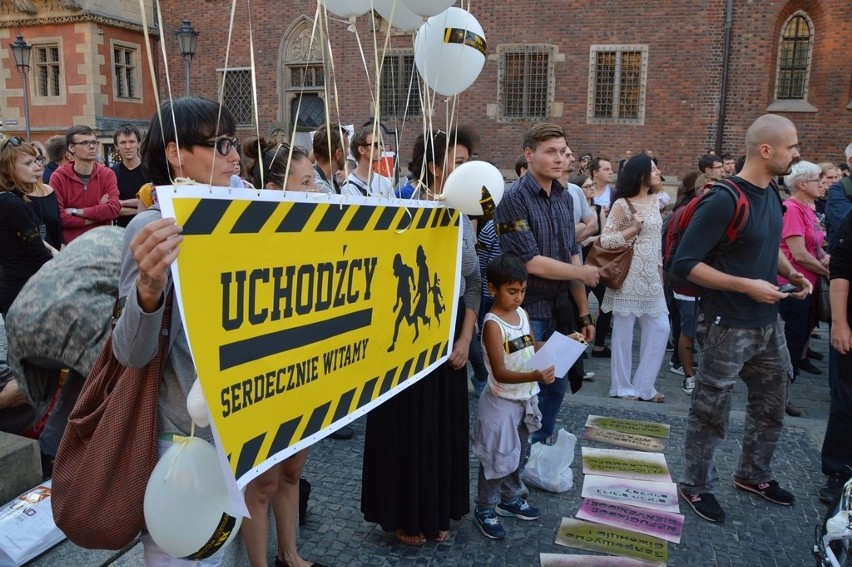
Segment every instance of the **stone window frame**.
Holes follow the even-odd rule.
[[[113,79],[113,94],[116,101],[143,104],[142,74],[141,76],[141,46],[130,42],[115,40],[110,40],[110,50],[112,59]],[[118,75],[119,67],[126,72],[127,64],[116,60],[115,53],[119,49],[125,51],[131,51],[133,54],[133,65],[131,71],[133,82],[133,91],[127,95],[123,95],[119,94],[119,80]]]
[[[555,103],[555,93],[556,87],[555,66],[557,62],[564,61],[564,56],[560,57],[556,44],[532,43],[518,43],[516,44],[502,44],[497,46],[497,54],[495,58],[497,63],[497,93],[496,116],[497,121],[502,123],[525,122],[532,120],[544,120],[556,117],[561,114]],[[506,116],[505,109],[508,88],[505,68],[507,55],[528,54],[539,54],[543,53],[548,56],[546,85],[544,86],[545,94],[545,112],[543,116],[529,116],[529,104],[526,104],[522,116]],[[525,98],[529,98],[529,83],[522,86]]]
[[[251,88],[252,71],[251,67],[230,67],[226,68],[217,68],[217,91],[222,93],[222,103],[232,114],[238,127],[254,126],[255,122],[255,118],[254,99],[252,95]],[[245,118],[239,108],[233,108],[229,103],[231,97],[222,81],[228,81],[228,75],[247,72],[249,81],[248,104],[249,120],[242,120]]]
[[[588,91],[586,120],[587,124],[608,124],[645,125],[646,101],[648,91],[647,77],[648,73],[649,49],[648,44],[594,44],[590,46]],[[639,82],[638,86],[637,115],[630,117],[623,117],[619,115],[621,90],[624,85],[621,76],[623,54],[629,52],[640,52]],[[613,116],[595,116],[595,109],[597,100],[598,80],[598,53],[616,53],[616,58],[613,82]]]
[[[27,77],[29,82],[31,103],[34,106],[48,106],[63,105],[67,104],[67,91],[65,65],[64,60],[63,39],[60,35],[53,37],[41,37],[32,44],[32,52],[30,64],[30,69]],[[58,52],[58,59],[55,63],[58,65],[59,75],[58,85],[59,93],[55,95],[41,96],[38,87],[38,69],[40,65],[51,65],[55,62],[41,63],[38,62],[38,49],[57,48]]]
[[[767,108],[767,112],[801,112],[808,113],[817,112],[817,108],[812,105],[808,100],[810,75],[812,70],[812,62],[815,34],[815,27],[812,19],[804,10],[797,10],[788,16],[781,25],[777,40],[775,74],[772,94],[773,100]],[[788,27],[795,18],[801,18],[807,26],[809,33],[807,59],[802,98],[777,98],[781,87],[781,78],[784,71],[782,67],[782,51],[786,39],[785,34]]]

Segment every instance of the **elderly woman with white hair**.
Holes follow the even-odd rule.
[[[821,169],[819,165],[806,161],[799,161],[793,165],[790,172],[785,178],[785,185],[791,190],[792,196],[785,201],[786,210],[783,219],[781,250],[797,272],[801,272],[815,289],[818,276],[829,276],[829,258],[823,249],[824,234],[818,221],[815,210],[815,201],[821,195],[822,189],[820,182]],[[794,381],[799,371],[812,325],[809,319],[810,299],[801,300],[788,297],[780,301],[779,312],[785,323],[785,335],[791,361],[799,361],[798,365],[794,362]],[[786,409],[788,415],[797,416],[801,413],[788,401]],[[789,283],[784,278],[778,277],[778,285]]]

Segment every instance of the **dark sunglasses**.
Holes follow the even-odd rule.
[[[9,144],[16,147],[20,147],[24,142],[24,141],[21,137],[15,136],[7,139],[4,144],[4,148]]]
[[[231,138],[226,137],[210,141],[199,142],[197,145],[203,146],[211,148],[215,148],[218,153],[223,156],[229,155],[231,149],[237,147],[239,142],[238,138],[235,137]]]

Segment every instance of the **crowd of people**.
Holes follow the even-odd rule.
[[[626,154],[615,169],[610,159],[585,153],[576,161],[565,130],[558,123],[536,123],[527,130],[514,180],[491,216],[462,216],[461,273],[454,339],[445,364],[367,414],[360,511],[406,546],[448,540],[452,523],[471,513],[469,454],[480,459],[472,521],[488,539],[505,538],[501,515],[530,521],[539,517],[520,476],[532,443],[554,444],[556,420],[569,387],[574,392],[591,376],[580,359],[565,377],[528,367],[529,357],[556,331],[576,334],[592,345],[587,356],[610,359],[610,397],[663,404],[667,396],[655,387],[669,343],[672,356],[668,370],[683,376],[682,391],[691,398],[679,492],[701,518],[720,523],[725,515],[714,495],[718,479],[713,453],[726,434],[734,383],[741,378],[749,389],[742,454],[732,480],[736,487],[786,506],[796,499],[772,474],[771,461],[786,415],[797,416],[791,386],[799,372],[820,372],[809,361],[822,355],[808,346],[818,320],[815,288],[830,281],[831,321],[830,383],[832,403],[821,460],[826,484],[819,497],[830,501],[849,477],[852,459],[843,435],[852,423],[852,334],[848,309],[852,227],[846,219],[852,207],[852,180],[840,165],[802,160],[795,125],[784,117],[764,114],[748,128],[742,159],[708,152],[699,159],[697,171],[684,172],[674,200],[662,188],[663,175],[652,149]],[[100,226],[124,226],[118,292],[124,303],[113,332],[114,354],[123,364],[140,368],[155,356],[164,313],[170,312],[172,337],[159,400],[160,454],[192,428],[185,401],[196,375],[177,303],[167,311],[173,285],[169,268],[180,251],[181,227],[160,213],[155,188],[182,178],[219,186],[432,200],[441,194],[447,177],[474,154],[475,137],[465,128],[421,135],[414,144],[407,177],[399,183],[376,172],[383,147],[379,129],[368,125],[352,136],[335,124],[317,130],[310,150],[253,138],[240,146],[229,110],[206,98],[186,97],[164,104],[144,135],[131,124],[120,126],[113,137],[120,159],[112,168],[99,163],[96,132],[78,125],[43,146],[16,137],[0,141],[0,312],[5,317],[26,282],[76,239]],[[251,516],[241,526],[247,552],[253,566],[267,566],[270,507],[277,527],[276,567],[318,565],[300,557],[297,547],[299,482],[308,452],[306,448],[254,479],[244,493]],[[5,431],[37,435],[43,412],[29,411],[14,377],[4,370],[0,383],[0,424]],[[632,245],[634,254],[623,284],[608,288],[596,267],[584,262],[594,245],[613,250]],[[146,565],[180,565],[147,536],[143,535]],[[676,248],[671,248],[667,227],[689,208],[691,216]],[[469,421],[468,362],[477,406],[472,429]],[[46,475],[58,442],[41,442]],[[637,322],[642,332],[637,365],[633,360],[633,332]],[[748,217],[733,235],[726,228],[744,208]],[[213,442],[210,428],[195,428],[194,435]],[[351,427],[334,433],[340,439],[352,438]],[[845,150],[846,165],[852,164],[852,143]],[[220,554],[201,563],[217,566]],[[590,308],[590,294],[596,297],[597,313]]]

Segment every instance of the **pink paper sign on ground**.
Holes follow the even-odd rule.
[[[680,542],[684,524],[684,515],[640,508],[622,504],[591,499],[585,499],[576,517],[582,519],[607,525],[627,529],[676,543]]]
[[[664,454],[624,450],[600,449],[582,447],[583,473],[662,482],[672,482]]]
[[[540,553],[540,557],[541,567],[646,567],[655,565],[655,564],[623,557],[610,556]]]
[[[582,497],[629,505],[642,508],[658,510],[673,513],[679,513],[679,501],[676,484],[669,482],[657,482],[593,475],[584,475],[583,480]]]

